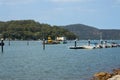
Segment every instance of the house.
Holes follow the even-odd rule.
[[[66,40],[66,37],[57,37],[56,40],[58,41],[62,41]]]

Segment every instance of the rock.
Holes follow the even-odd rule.
[[[113,75],[120,75],[120,69],[113,69]]]
[[[110,78],[106,80],[120,80],[120,75],[116,75],[111,78]]]
[[[105,72],[101,72],[94,74],[93,78],[90,80],[120,80],[120,68],[116,69],[113,69],[112,73]]]
[[[110,74],[106,72],[100,72],[95,74],[94,75],[93,80],[108,80],[106,79],[111,78],[111,74]]]
[[[101,72],[94,74],[94,77],[104,76],[108,73],[106,72]]]

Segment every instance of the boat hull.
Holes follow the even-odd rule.
[[[71,46],[71,47],[68,48],[71,49],[84,49],[84,48],[80,46],[76,46],[75,48],[75,46]]]
[[[90,46],[73,46],[69,47],[69,49],[94,49],[94,47]]]

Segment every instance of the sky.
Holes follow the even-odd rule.
[[[50,24],[51,25],[55,25],[59,26],[73,24],[83,24],[95,27],[101,29],[120,29],[120,0],[0,0],[0,21],[20,20],[28,20],[28,19],[37,21],[37,22]]]

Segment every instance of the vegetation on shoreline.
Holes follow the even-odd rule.
[[[9,39],[16,40],[14,39],[23,40],[36,40],[41,39],[42,41],[43,37],[44,37],[46,40],[49,35],[52,39],[54,39],[59,36],[63,36],[67,37],[67,39],[71,40],[76,38],[77,36],[73,33],[69,31],[68,30],[58,26],[52,26],[47,24],[43,24],[42,22],[42,24],[38,22],[36,22],[33,20],[11,20],[13,21],[2,22],[1,20],[0,25],[0,32],[1,36],[5,39]]]
[[[105,40],[119,40],[120,38],[120,30],[118,29],[100,29],[86,25],[80,24],[75,24],[64,26],[52,26],[48,24],[45,24],[37,22],[33,20],[14,20],[5,22],[0,21],[0,32],[1,36],[5,38],[5,39],[9,39],[16,40],[14,39],[23,40],[36,40],[41,39],[42,41],[43,37],[44,37],[46,40],[49,35],[52,39],[55,39],[56,37],[63,36],[67,37],[68,40],[72,40],[78,38],[81,40],[89,40],[87,39],[96,40],[94,39],[99,40],[101,35],[102,37],[102,39]]]

